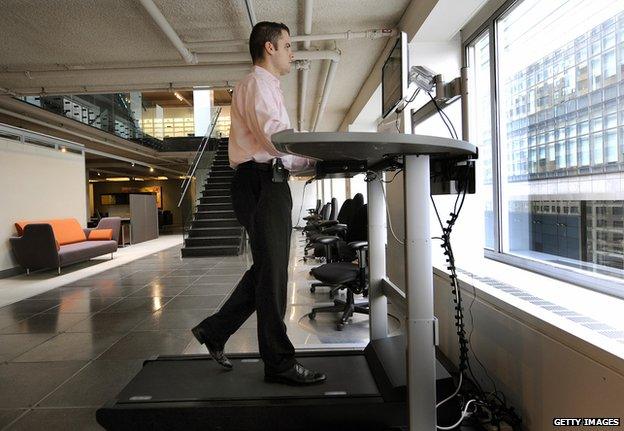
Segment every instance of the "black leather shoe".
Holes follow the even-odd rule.
[[[309,385],[323,383],[326,379],[326,375],[322,373],[306,369],[301,364],[297,363],[295,365],[284,372],[272,374],[265,374],[265,381],[270,382],[281,383],[298,386],[303,385]]]
[[[194,336],[200,344],[202,344],[206,346],[211,357],[220,365],[227,369],[232,369],[233,367],[232,363],[225,355],[222,347],[218,346],[211,342],[202,328],[198,326],[191,329]]]

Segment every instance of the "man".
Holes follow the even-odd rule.
[[[279,77],[289,73],[293,58],[288,27],[280,23],[260,22],[252,29],[249,45],[253,64],[252,71],[236,85],[232,98],[229,149],[230,165],[236,169],[231,188],[234,211],[238,219],[248,232],[254,264],[244,275],[232,294],[217,313],[207,318],[192,330],[197,340],[206,346],[211,356],[223,367],[231,369],[233,365],[223,353],[225,342],[255,311],[257,315],[259,348],[265,369],[265,380],[296,385],[322,383],[326,378],[324,374],[306,369],[295,360],[294,348],[287,335],[283,320],[286,309],[289,252],[290,248],[292,199],[287,181],[273,175],[272,163],[279,158],[287,170],[296,171],[310,167],[313,162],[307,159],[278,152],[270,141],[271,134],[291,127],[280,87]]]

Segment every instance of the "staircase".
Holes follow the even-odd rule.
[[[220,139],[215,157],[195,211],[190,229],[186,238],[184,246],[181,250],[182,257],[221,256],[238,255],[242,253],[244,238],[244,229],[239,223],[235,216],[232,205],[230,186],[235,171],[229,167],[228,150],[228,139]]]

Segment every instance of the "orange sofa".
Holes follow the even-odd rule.
[[[95,229],[82,228],[75,218],[40,221],[22,221],[15,223],[17,236],[10,239],[14,255],[19,264],[25,268],[28,274],[31,270],[46,268],[57,268],[59,275],[62,267],[98,256],[110,253],[112,259],[112,254],[116,251],[121,222],[119,217],[102,218]]]

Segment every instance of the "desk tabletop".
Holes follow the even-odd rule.
[[[476,156],[477,152],[476,146],[464,141],[432,136],[409,134],[362,132],[321,132],[297,133],[291,129],[282,131],[272,135],[271,139],[277,150],[282,152],[325,161],[353,160],[366,161],[369,167],[381,162],[385,157],[400,155],[428,155],[443,158]]]

